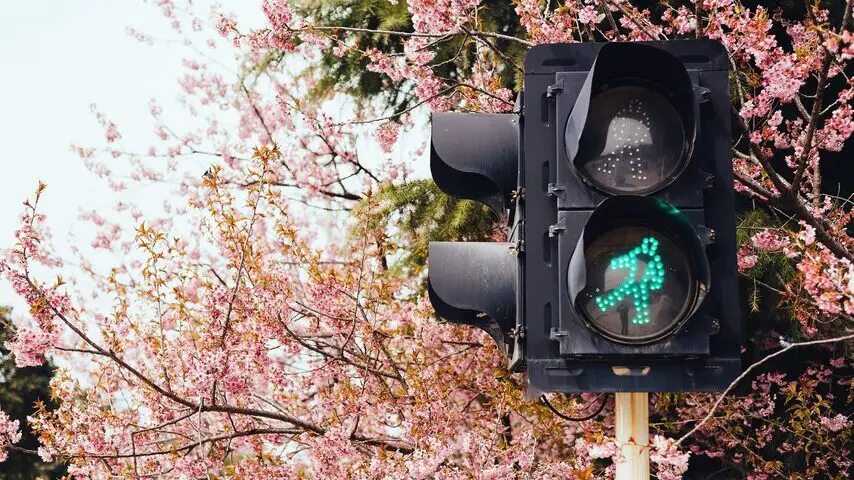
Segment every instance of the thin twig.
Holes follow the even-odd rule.
[[[441,90],[434,95],[425,99],[402,111],[391,115],[371,119],[336,123],[332,126],[360,125],[374,123],[387,120],[392,120],[412,111],[424,104],[449,92],[459,87],[459,85],[453,85]]]
[[[730,384],[718,398],[705,417],[690,430],[675,442],[673,446],[677,446],[704,426],[714,415],[717,409],[725,398],[740,381],[747,377],[749,373],[768,361],[794,348],[823,344],[841,342],[854,339],[854,334],[850,334],[845,336],[802,342],[792,343],[780,350],[771,354],[760,360],[754,363],[746,369],[734,380]]]
[[[454,32],[422,33],[424,32],[408,32],[387,30],[337,26],[308,26],[301,30],[309,31],[313,30],[324,31],[341,31],[363,33],[382,34],[406,37],[416,37],[439,38],[447,36],[460,35],[467,34],[464,31]],[[535,45],[534,43],[515,37],[494,32],[476,31],[469,32],[474,35],[505,40],[522,44],[530,47]]]

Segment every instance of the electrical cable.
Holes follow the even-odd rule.
[[[588,415],[580,417],[570,417],[557,410],[549,401],[545,395],[541,395],[540,400],[546,406],[556,415],[564,420],[578,422],[589,420],[594,418],[600,414],[604,409],[607,403],[607,398],[604,394],[600,394],[596,399],[591,402],[591,404],[601,399],[602,400],[599,406],[595,411]]]

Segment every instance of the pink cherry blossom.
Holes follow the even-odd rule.
[[[10,419],[7,414],[0,410],[0,463],[4,462],[7,458],[9,445],[19,442],[21,438],[21,433],[19,429],[19,421]]]
[[[688,469],[689,453],[683,453],[673,447],[673,440],[664,437],[660,435],[655,435],[652,439],[650,451],[650,462],[657,466],[657,477],[662,480],[679,480]]]
[[[399,124],[392,122],[387,122],[383,124],[376,130],[375,135],[378,143],[381,149],[386,152],[389,153],[397,140],[399,131]]]
[[[404,7],[412,22],[380,32],[347,32],[302,16],[303,6],[286,0],[263,0],[257,22],[184,0],[158,0],[152,3],[188,49],[177,81],[183,93],[177,102],[148,101],[150,140],[135,150],[128,131],[96,106],[91,108],[105,135],[100,145],[71,147],[82,163],[116,192],[115,208],[80,213],[69,258],[59,258],[38,201],[44,187],[25,203],[20,226],[0,264],[5,279],[30,308],[6,345],[19,368],[54,360],[62,366],[51,383],[56,409],[35,408],[27,421],[39,438],[41,458],[65,462],[72,478],[449,478],[506,479],[611,478],[622,456],[613,438],[613,407],[609,402],[598,417],[581,423],[566,422],[526,395],[524,376],[506,371],[503,355],[483,332],[438,321],[422,289],[424,265],[400,267],[396,260],[413,245],[394,223],[368,221],[361,215],[386,209],[380,188],[410,182],[428,143],[399,141],[418,137],[429,111],[510,112],[522,87],[523,51],[539,43],[709,37],[728,50],[733,123],[735,190],[768,216],[768,225],[748,226],[738,250],[739,277],[789,326],[766,327],[749,315],[744,321],[752,336],[742,348],[745,365],[804,338],[821,339],[844,330],[854,313],[854,240],[850,239],[851,203],[826,190],[828,152],[844,152],[854,131],[854,86],[848,76],[854,38],[835,13],[814,6],[798,21],[767,8],[723,0],[643,7],[627,0],[562,2],[516,1],[504,13],[513,28],[494,30],[489,4],[473,0],[411,0]],[[721,401],[711,421],[678,444],[673,439],[707,414],[716,394],[655,394],[650,407],[665,421],[655,423],[649,455],[656,477],[672,480],[687,476],[697,457],[745,472],[751,478],[815,478],[851,470],[850,421],[840,408],[851,381],[842,347],[826,346],[829,350],[782,373],[762,370]],[[398,116],[378,98],[359,101],[338,87],[325,93],[317,68],[326,53],[362,63],[381,79],[381,90],[406,95],[409,110]],[[175,188],[165,204],[136,205],[130,194],[151,182]],[[0,413],[0,456],[20,437],[19,425]],[[570,398],[553,395],[556,405],[570,414],[599,399],[592,393]],[[756,267],[788,261],[785,279]],[[488,238],[503,241],[507,230],[496,222]],[[154,43],[155,37],[129,29],[137,40]],[[450,44],[460,56],[438,62]],[[383,41],[367,47],[358,40],[363,34]],[[236,58],[233,68],[220,68],[222,58]],[[173,109],[187,117],[173,124]]]
[[[56,340],[54,335],[46,333],[38,329],[30,328],[25,326],[18,329],[12,340],[5,342],[4,346],[11,352],[15,359],[15,363],[17,367],[37,366],[43,364],[45,360],[44,355],[55,344]]]
[[[851,423],[845,415],[841,414],[837,414],[837,415],[831,418],[825,417],[821,417],[820,421],[821,425],[827,428],[831,432],[839,432],[844,429],[848,428]]]

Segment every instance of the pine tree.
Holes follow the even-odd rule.
[[[422,273],[427,261],[429,242],[434,241],[485,241],[491,237],[500,218],[485,206],[473,201],[456,199],[441,192],[432,180],[416,180],[397,185],[388,184],[359,205],[354,212],[360,216],[359,229],[380,230],[398,238],[388,244],[407,246],[405,250],[385,253],[398,256],[390,266],[391,272],[417,276]]]
[[[414,97],[401,82],[393,82],[387,75],[369,71],[366,67],[369,61],[358,52],[350,52],[342,58],[335,55],[329,50],[323,50],[321,60],[314,68],[320,71],[320,81],[315,84],[312,94],[323,97],[331,92],[348,94],[358,101],[378,100],[386,104],[389,115],[399,113],[412,106]],[[307,0],[299,4],[300,14],[312,19],[319,25],[378,30],[413,32],[411,17],[405,1],[393,2],[386,0]],[[456,35],[438,41],[429,49],[437,54],[431,63],[436,76],[447,79],[466,77],[476,56],[475,44],[464,36]],[[513,3],[499,0],[487,0],[481,3],[483,14],[478,18],[484,30],[500,32],[509,36],[523,36]],[[497,70],[502,85],[515,91],[521,87],[521,74],[515,65],[521,65],[525,50],[520,44],[499,39],[482,46],[502,53],[497,56]],[[403,54],[403,39],[398,36],[374,33],[346,32],[348,43],[354,41],[359,51],[375,49],[385,53]]]

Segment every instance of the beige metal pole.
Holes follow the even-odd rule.
[[[616,465],[616,480],[649,480],[649,425],[648,392],[640,393],[615,393],[615,423],[616,439],[622,450],[624,461]]]

